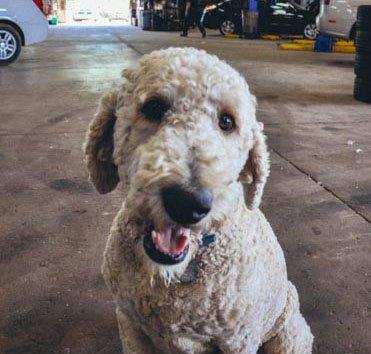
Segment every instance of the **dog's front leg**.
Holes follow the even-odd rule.
[[[156,352],[153,345],[151,341],[148,337],[140,328],[137,322],[127,315],[117,307],[116,312],[119,328],[120,337],[122,342],[123,350],[123,354],[155,354]]]
[[[277,333],[263,345],[263,352],[266,354],[308,354],[312,353],[313,336],[309,327],[299,309],[299,301],[297,291],[294,285],[289,281],[288,296],[287,303],[281,320],[280,321],[279,328]]]

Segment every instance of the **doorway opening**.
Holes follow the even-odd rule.
[[[126,24],[130,22],[131,13],[130,10],[130,0],[48,0],[43,0],[43,10],[51,24],[84,25],[105,25]]]

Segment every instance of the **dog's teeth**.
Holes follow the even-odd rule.
[[[153,242],[157,236],[157,235],[155,230],[152,230],[151,235]]]

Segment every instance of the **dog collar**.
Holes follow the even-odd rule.
[[[201,248],[206,247],[215,242],[216,240],[216,235],[214,234],[210,234],[205,231],[202,236],[202,243],[200,247]]]
[[[196,259],[192,259],[180,279],[181,283],[192,283],[196,282],[198,269],[199,268],[198,263]],[[204,231],[202,235],[202,240],[201,244],[198,249],[201,249],[207,247],[211,244],[215,242],[217,238],[215,234],[210,234],[205,231]]]

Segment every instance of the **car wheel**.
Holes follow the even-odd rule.
[[[358,53],[371,55],[371,31],[368,31],[358,30],[356,34],[356,38],[355,42],[357,51]]]
[[[356,77],[354,87],[354,97],[356,100],[368,103],[371,103],[371,80],[364,79]]]
[[[317,29],[315,24],[307,24],[304,28],[303,34],[306,39],[312,39],[312,40],[316,39],[317,35]]]
[[[358,7],[357,16],[357,25],[358,29],[362,30],[371,31],[371,5],[362,5]]]
[[[366,79],[366,78],[370,79],[371,77],[371,64],[370,66],[371,60],[371,53],[363,53],[357,52],[355,58],[355,65],[354,69],[355,73],[358,77]]]
[[[369,64],[371,61],[371,54],[366,54],[356,53],[355,60],[356,62],[361,64],[362,65],[367,66],[365,65],[370,66]]]
[[[21,40],[20,35],[16,29],[10,25],[0,23],[0,66],[8,65],[15,61],[18,57],[21,51]]]
[[[225,35],[232,34],[236,33],[236,25],[232,20],[226,19],[220,25],[219,29],[221,34]]]
[[[371,82],[371,66],[361,61],[360,62],[356,61],[354,69],[355,75],[360,78],[370,80]]]
[[[357,29],[357,22],[355,22],[351,29],[349,36],[349,39],[355,41]]]

